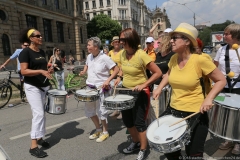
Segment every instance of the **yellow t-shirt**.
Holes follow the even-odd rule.
[[[151,51],[147,53],[151,58],[154,63],[156,59],[156,54],[154,49],[153,47],[152,51]],[[144,51],[147,52],[147,48],[145,48]]]
[[[120,50],[117,54],[114,54],[114,50],[110,50],[112,51],[109,51],[108,56],[111,57],[112,60],[116,63],[118,64],[116,65],[120,67],[120,57],[123,51],[124,50]],[[110,70],[110,74],[114,73],[113,72],[113,70]]]
[[[196,70],[194,66],[194,62],[195,62],[193,58],[198,58],[198,65],[201,69],[204,75],[207,75],[213,71],[216,67],[212,61],[208,58],[205,56],[200,55],[196,54],[192,54],[185,66],[181,69],[179,67],[177,62],[178,56],[178,54],[176,54],[172,56],[170,61],[168,65],[171,70],[169,77],[169,84],[171,85],[172,89],[171,101],[170,106],[177,110],[179,110],[189,112],[198,112],[204,99],[203,93],[202,92],[202,88]]]
[[[122,53],[121,59],[120,62],[123,73],[123,86],[127,87],[128,88],[132,88],[136,86],[144,83],[148,79],[146,76],[146,65],[150,63],[152,61],[150,57],[146,54],[146,52],[141,49],[138,49],[129,61],[126,57],[126,53],[125,49]]]

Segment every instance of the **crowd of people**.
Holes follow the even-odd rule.
[[[150,31],[150,36],[145,40],[146,45],[146,49],[141,49],[140,38],[135,29],[131,28],[127,28],[121,31],[118,36],[113,36],[111,44],[113,49],[109,51],[107,47],[101,52],[101,40],[97,37],[92,37],[87,40],[87,48],[89,53],[83,70],[78,74],[81,76],[87,73],[86,86],[89,89],[98,89],[100,97],[97,101],[91,102],[85,102],[84,108],[86,117],[91,119],[97,131],[89,136],[90,141],[94,139],[99,143],[109,139],[108,126],[108,116],[118,116],[117,119],[121,119],[130,134],[132,142],[121,152],[128,154],[139,151],[136,160],[142,160],[146,159],[149,153],[148,143],[146,132],[148,127],[146,121],[151,105],[151,100],[158,100],[165,86],[171,86],[171,96],[170,101],[163,112],[156,110],[154,119],[168,115],[172,115],[176,117],[183,118],[195,113],[197,113],[188,120],[190,128],[190,142],[185,145],[185,151],[189,159],[203,159],[204,146],[208,132],[209,121],[207,112],[213,107],[215,97],[221,92],[240,94],[240,61],[231,45],[236,44],[240,45],[240,24],[232,24],[226,27],[224,31],[224,38],[227,45],[220,47],[213,62],[210,56],[202,52],[203,45],[202,41],[198,38],[198,30],[193,26],[186,23],[180,23],[175,30],[168,28],[161,33],[156,40],[152,36],[152,31],[162,23],[157,23]],[[44,107],[46,94],[50,87],[49,79],[52,79],[53,73],[57,77],[58,85],[58,89],[65,90],[64,83],[64,58],[61,57],[60,49],[56,47],[53,50],[53,54],[47,62],[45,52],[39,47],[42,43],[42,36],[40,32],[33,28],[27,28],[21,32],[19,41],[22,45],[22,49],[17,50],[0,68],[4,68],[11,59],[19,58],[19,64],[18,69],[20,77],[24,77],[24,86],[26,97],[31,107],[32,115],[31,139],[30,154],[36,157],[41,158],[48,154],[37,146],[40,145],[46,148],[50,146],[49,142],[44,140],[46,127],[45,126],[46,121]],[[115,86],[119,86],[120,83],[122,88],[127,88],[133,90],[130,94],[134,96],[135,100],[134,106],[130,109],[120,111],[118,110],[114,111],[109,115],[107,110],[104,105],[104,99],[109,96]],[[196,62],[201,71],[202,75],[210,79],[214,84],[206,96],[203,90],[203,86],[196,70]],[[219,146],[220,149],[227,149],[234,146],[232,153],[236,155],[240,155],[240,144],[226,141]],[[181,149],[170,153],[164,153],[168,160],[184,159],[181,154]],[[229,72],[233,72],[235,76],[229,77]],[[71,64],[74,64],[74,58],[70,57]],[[20,78],[22,85],[23,79]]]

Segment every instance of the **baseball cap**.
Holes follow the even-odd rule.
[[[154,41],[153,37],[149,37],[146,39],[146,43],[150,43],[154,42]]]

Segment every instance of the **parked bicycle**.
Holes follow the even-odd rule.
[[[15,86],[20,92],[21,99],[24,99],[26,96],[24,91],[22,87],[21,89],[21,85],[15,83],[11,80],[12,76],[12,73],[17,72],[14,70],[8,70],[4,69],[8,72],[8,75],[6,79],[5,77],[2,81],[1,79],[0,86],[0,109],[4,107],[8,103],[11,98],[13,93],[12,88],[12,86]]]

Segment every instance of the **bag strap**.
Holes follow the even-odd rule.
[[[233,85],[231,84],[231,80],[227,75],[230,71],[231,70],[230,65],[229,50],[229,45],[226,46],[225,57],[225,66],[226,78],[228,86],[229,93],[233,92],[232,91]]]
[[[147,72],[146,74],[146,69],[143,65],[143,62],[141,58],[140,57],[140,53],[138,53],[138,58],[141,65],[146,79],[148,79]]]

